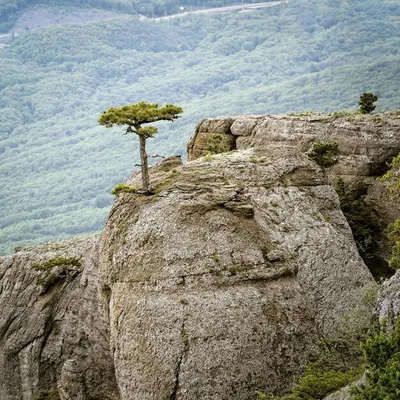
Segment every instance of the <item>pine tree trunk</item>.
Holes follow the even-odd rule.
[[[148,192],[150,191],[149,184],[148,163],[148,157],[146,151],[145,144],[146,146],[146,136],[142,135],[139,135],[140,141],[140,149],[141,167],[142,181],[143,187],[143,191]]]

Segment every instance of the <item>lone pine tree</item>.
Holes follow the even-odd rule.
[[[110,108],[102,113],[98,121],[102,125],[108,128],[118,125],[127,125],[125,134],[134,133],[139,136],[140,146],[141,169],[143,190],[146,194],[150,192],[150,186],[148,170],[148,156],[146,150],[146,140],[154,136],[159,130],[153,126],[144,126],[142,125],[162,120],[167,121],[173,121],[179,118],[183,110],[181,107],[171,104],[167,104],[163,107],[159,108],[159,103],[154,103],[140,102],[135,104],[122,106],[123,107]]]
[[[367,114],[372,112],[376,107],[373,103],[377,101],[378,97],[372,93],[368,93],[366,92],[361,95],[358,103],[360,107],[359,110],[362,114]]]

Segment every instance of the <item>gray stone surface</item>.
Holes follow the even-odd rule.
[[[109,353],[108,327],[99,311],[97,256],[97,248],[98,238],[84,238],[59,243],[21,249],[9,257],[0,258],[0,277],[1,281],[0,302],[0,400],[29,400],[42,389],[57,389],[57,385],[67,389],[61,400],[84,400],[119,399],[114,373],[113,363]],[[80,259],[82,272],[73,275],[62,277],[47,288],[38,283],[38,278],[43,278],[43,273],[31,267],[36,263],[42,263],[56,257]],[[68,374],[62,373],[69,364],[79,365],[79,381],[81,386],[85,388],[78,397],[66,395],[79,383],[75,380],[68,380]],[[60,273],[55,267],[54,274]]]
[[[341,176],[348,179],[362,180],[367,177],[380,175],[387,161],[400,152],[400,111],[394,111],[386,113],[370,114],[350,114],[342,116],[315,113],[310,114],[287,116],[247,116],[225,117],[203,120],[197,127],[194,135],[189,142],[188,146],[189,160],[193,160],[205,154],[202,150],[207,135],[217,131],[236,136],[236,149],[252,148],[257,149],[277,149],[286,147],[295,152],[307,153],[316,141],[335,141],[339,143],[340,154],[338,163],[327,170],[327,176]]]
[[[306,154],[311,150],[315,142],[337,142],[339,151],[338,162],[329,168],[324,168],[325,183],[334,185],[339,177],[365,192],[364,199],[378,219],[381,232],[375,232],[373,238],[377,245],[374,251],[373,258],[367,261],[372,268],[377,265],[384,269],[391,254],[391,245],[388,241],[385,232],[388,225],[400,216],[399,202],[395,203],[390,199],[384,185],[376,180],[387,168],[387,163],[400,152],[400,110],[376,114],[355,114],[348,113],[344,115],[307,113],[295,115],[273,116],[245,116],[213,118],[201,121],[188,145],[189,161],[204,156],[208,137],[223,126],[224,135],[230,135],[236,139],[235,148],[240,150],[250,148],[261,152],[266,150],[275,152],[289,158],[299,153]]]
[[[351,386],[346,386],[346,387],[326,397],[324,400],[350,400],[350,390]]]
[[[373,180],[389,159],[400,151],[400,113],[394,112],[367,116],[353,115],[338,117],[324,115],[227,117],[201,121],[188,145],[190,162],[183,165],[179,157],[168,158],[151,169],[151,183],[155,195],[121,193],[115,202],[101,238],[83,238],[57,244],[21,249],[9,257],[0,259],[0,400],[29,400],[41,389],[58,389],[61,400],[194,400],[251,400],[256,390],[278,392],[288,388],[303,367],[317,339],[333,331],[342,317],[362,303],[363,286],[374,284],[371,275],[359,256],[348,224],[340,210],[338,198],[331,185],[339,175],[349,181],[368,185],[367,198],[372,207],[388,221],[398,215],[387,203],[382,187]],[[82,268],[66,273],[56,267],[51,273],[57,279],[45,288],[37,282],[44,274],[31,266],[59,256],[81,259]],[[328,169],[322,169],[306,156],[316,140],[339,142],[339,163]],[[392,320],[399,312],[399,273],[384,285],[378,307],[380,316]],[[201,158],[212,135],[220,135],[222,145],[232,143],[239,151]],[[126,183],[140,187],[140,174],[136,173]]]
[[[320,334],[329,333],[344,314],[359,303],[363,286],[372,282],[372,277],[358,254],[347,223],[339,209],[337,195],[330,185],[326,185],[323,171],[301,153],[286,155],[283,150],[249,150],[213,156],[210,162],[200,159],[168,171],[150,175],[157,194],[149,197],[121,193],[110,214],[100,245],[100,264],[105,306],[109,311],[111,338],[118,383],[122,399],[180,399],[251,400],[256,390],[272,391],[287,388],[296,374],[300,372],[311,349]],[[127,183],[136,185],[140,176],[136,175]]]
[[[395,275],[390,279],[384,283],[381,290],[381,294],[377,304],[377,311],[379,319],[381,323],[385,318],[388,328],[392,328],[396,319],[400,316],[400,271],[397,271]]]

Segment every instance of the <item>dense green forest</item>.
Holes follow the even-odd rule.
[[[13,27],[19,16],[24,10],[31,6],[37,5],[64,6],[69,6],[90,7],[118,11],[131,14],[141,14],[150,17],[156,17],[179,13],[182,7],[188,10],[194,10],[204,8],[212,8],[238,4],[242,4],[243,0],[145,0],[52,0],[0,0],[0,32],[7,32]],[[270,0],[250,0],[246,3],[257,3]]]
[[[159,124],[160,134],[148,141],[150,154],[184,154],[187,140],[194,130],[195,124],[204,117],[232,114],[270,114],[306,110],[333,111],[343,109],[356,109],[360,93],[371,91],[379,96],[377,111],[400,108],[400,3],[396,0],[294,0],[288,4],[246,13],[205,16],[190,16],[163,21],[116,20],[76,25],[56,25],[41,29],[25,31],[11,40],[8,47],[0,50],[0,172],[1,176],[0,209],[0,253],[10,252],[15,245],[36,243],[101,230],[113,198],[109,193],[115,184],[126,180],[138,162],[138,144],[134,137],[124,136],[121,129],[106,129],[98,125],[97,120],[101,112],[111,107],[143,101],[176,104],[184,108],[183,118],[171,124]]]

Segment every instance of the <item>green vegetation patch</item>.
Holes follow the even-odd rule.
[[[378,180],[383,183],[387,183],[387,189],[392,198],[392,199],[396,199],[400,197],[400,154],[393,158],[391,162],[388,164],[389,170],[381,177]]]
[[[32,269],[33,268],[40,271],[45,271],[50,269],[54,267],[60,267],[64,268],[75,267],[81,267],[81,263],[78,259],[72,258],[57,257],[52,259],[51,259],[41,264],[37,263],[32,265]]]
[[[384,322],[379,330],[372,331],[362,347],[364,354],[366,365],[366,383],[358,386],[352,389],[352,400],[395,400],[399,399],[400,391],[400,378],[399,374],[400,368],[400,318],[397,318],[393,331],[388,332],[387,328]]]
[[[136,193],[137,189],[137,188],[121,183],[119,183],[112,189],[111,194],[112,194],[118,197],[121,193]]]
[[[329,167],[337,163],[337,155],[339,154],[338,147],[338,142],[325,142],[317,141],[313,146],[312,150],[308,153],[308,157],[313,160],[319,165],[323,167]]]
[[[335,189],[339,197],[340,202],[340,206],[349,224],[359,251],[363,257],[370,257],[373,249],[376,244],[373,237],[379,230],[378,223],[369,206],[364,201],[359,190],[353,186],[345,183],[342,179],[338,179],[335,186]]]
[[[42,390],[38,393],[33,397],[32,396],[32,400],[60,400],[60,395],[59,397],[58,391],[54,390]]]
[[[223,153],[235,150],[235,138],[231,135],[214,133],[206,140],[206,144],[203,152],[207,155],[211,155]]]
[[[291,394],[284,397],[268,396],[260,392],[258,394],[257,400],[319,400],[336,391],[354,381],[361,376],[364,369],[360,368],[357,370],[345,372],[339,371],[325,371],[318,368],[314,364],[310,364],[306,367],[305,372],[293,389]]]
[[[395,156],[389,165],[389,170],[380,178],[378,180],[383,183],[387,183],[387,189],[393,201],[394,200],[400,200],[400,152],[396,157]],[[389,261],[389,266],[396,269],[400,269],[400,219],[396,219],[395,221],[388,226],[388,236],[389,240],[393,243],[391,259]]]
[[[321,400],[328,395],[357,380],[364,372],[363,353],[360,347],[360,342],[364,342],[368,336],[369,327],[374,326],[373,312],[378,294],[378,287],[375,283],[364,287],[363,303],[359,306],[353,308],[345,315],[334,332],[328,336],[323,338],[318,342],[309,362],[306,366],[303,374],[294,385],[290,392],[281,396],[267,395],[261,392],[257,393],[259,400]]]
[[[33,264],[32,267],[34,269],[41,272],[36,281],[38,285],[42,286],[45,292],[53,286],[58,282],[66,278],[72,279],[82,271],[82,265],[80,261],[74,258],[57,257],[40,264]]]
[[[400,269],[400,219],[396,219],[393,223],[388,226],[388,237],[391,242],[393,242],[392,253],[391,258],[389,261],[389,266],[392,268],[396,269]]]

